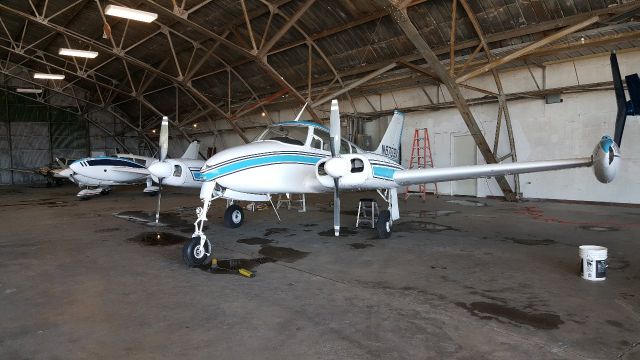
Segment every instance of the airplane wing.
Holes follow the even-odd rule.
[[[145,168],[139,168],[121,167],[123,168],[118,167],[114,167],[111,171],[116,171],[130,173],[134,173],[144,175],[150,175],[149,169]]]
[[[407,185],[431,183],[446,181],[469,179],[484,177],[491,177],[495,176],[537,172],[549,171],[581,167],[588,167],[593,165],[593,160],[590,156],[585,158],[569,159],[561,160],[539,161],[512,163],[490,164],[463,166],[444,168],[410,169],[406,170],[399,170],[395,172],[393,177],[395,182],[400,185]]]

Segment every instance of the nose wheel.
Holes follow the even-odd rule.
[[[208,260],[212,252],[212,246],[209,240],[205,238],[204,243],[200,237],[193,237],[189,242],[184,245],[182,254],[184,262],[189,266],[197,266],[204,265]]]

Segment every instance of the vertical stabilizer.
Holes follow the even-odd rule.
[[[199,147],[200,145],[198,140],[191,142],[190,144],[182,156],[181,159],[189,159],[194,160],[198,159],[199,153]]]
[[[383,137],[378,147],[374,152],[384,156],[400,164],[400,144],[404,119],[404,113],[403,113],[395,109],[393,116]]]

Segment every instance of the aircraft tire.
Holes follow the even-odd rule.
[[[224,225],[229,228],[236,228],[240,227],[243,223],[244,219],[244,215],[243,210],[240,206],[233,204],[228,207],[225,211],[224,216]]]
[[[376,224],[376,229],[378,234],[378,238],[384,239],[389,238],[392,232],[391,225],[391,219],[390,221],[391,216],[390,211],[386,210],[382,210],[379,215]]]
[[[206,264],[208,261],[210,256],[205,255],[207,251],[210,255],[212,252],[212,247],[210,242],[207,238],[204,245],[204,252],[197,248],[200,243],[200,237],[194,237],[184,245],[182,253],[185,264],[191,267],[200,266]]]

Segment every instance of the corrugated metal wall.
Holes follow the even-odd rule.
[[[48,106],[27,97],[0,90],[0,168],[31,169],[47,165],[57,157],[76,158],[88,155],[88,128],[86,120],[80,119],[76,114]],[[41,183],[46,181],[42,176],[22,171],[5,171],[0,171],[0,184],[18,184]]]

